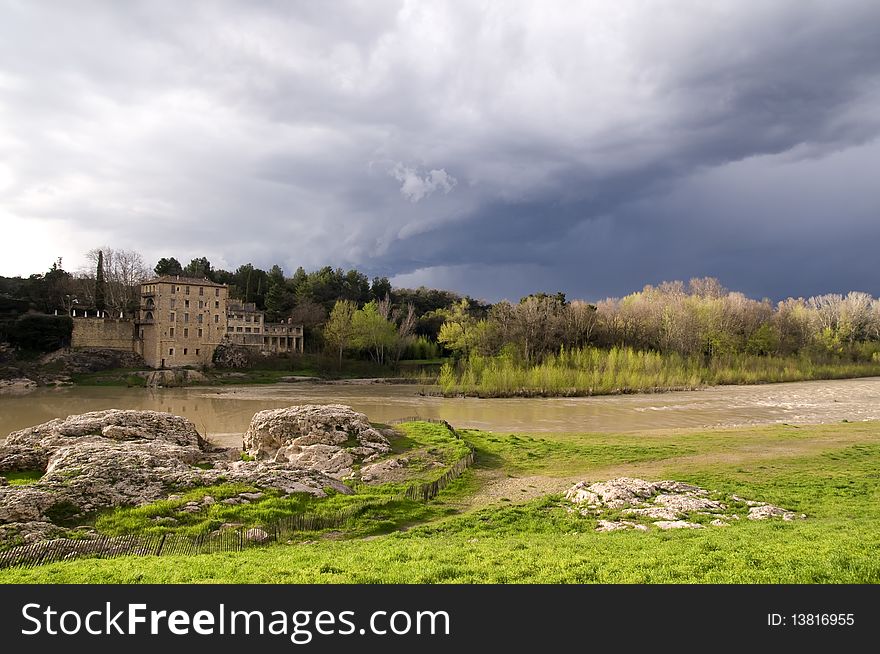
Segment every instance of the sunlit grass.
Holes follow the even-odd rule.
[[[68,582],[165,583],[206,582],[259,583],[880,583],[880,471],[880,426],[875,422],[800,427],[786,426],[639,434],[510,434],[468,431],[463,435],[477,447],[475,470],[468,472],[423,509],[422,515],[406,514],[406,507],[389,507],[386,529],[335,540],[317,534],[296,544],[192,557],[173,556],[71,561],[30,569],[0,571],[0,581],[34,583]],[[521,504],[503,503],[476,510],[459,510],[463,501],[480,490],[484,475],[559,475],[593,479],[610,467],[623,466],[630,474],[683,480],[726,493],[774,503],[808,516],[805,521],[740,521],[729,527],[690,531],[597,533],[595,519],[567,512],[558,492]],[[410,530],[401,532],[399,518],[406,516]],[[377,518],[364,515],[364,526]]]
[[[692,389],[707,385],[748,384],[846,378],[880,375],[880,361],[860,362],[837,361],[817,362],[807,357],[783,357],[740,355],[713,358],[708,363],[701,357],[684,357],[674,353],[664,354],[627,348],[600,349],[590,347],[565,351],[549,356],[540,364],[528,366],[504,357],[472,356],[457,367],[447,364],[441,369],[438,382],[445,395],[463,394],[484,397],[525,396],[573,396],[662,391],[677,389]]]

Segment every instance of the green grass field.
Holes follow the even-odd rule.
[[[475,466],[430,502],[417,507],[388,507],[385,523],[375,530],[367,525],[383,521],[370,513],[354,517],[349,529],[309,533],[290,544],[212,555],[79,560],[28,569],[0,570],[0,581],[8,583],[183,583],[206,582],[253,583],[753,583],[880,583],[880,423],[867,422],[797,427],[784,425],[758,428],[621,434],[509,434],[464,430],[461,435],[478,449]],[[596,533],[595,520],[567,512],[560,494],[579,479],[600,480],[622,475],[688,481],[708,488],[776,504],[809,516],[805,521],[741,521],[729,527],[696,530]]]

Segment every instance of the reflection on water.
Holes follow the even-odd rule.
[[[623,431],[773,423],[777,422],[810,423],[880,419],[880,378],[808,382],[767,385],[716,387],[700,391],[588,398],[510,399],[443,398],[420,395],[420,391],[429,390],[419,386],[375,384],[329,385],[301,383],[253,386],[158,389],[79,387],[38,390],[28,395],[0,397],[0,434],[67,415],[108,408],[152,409],[185,416],[215,441],[231,445],[238,444],[255,411],[304,403],[343,403],[367,414],[372,421],[382,422],[412,416],[444,418],[457,427],[473,427],[499,431],[554,432]]]

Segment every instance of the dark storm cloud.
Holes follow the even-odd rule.
[[[754,295],[782,296],[852,288],[880,292],[871,244],[876,241],[880,203],[872,176],[880,156],[880,4],[863,2],[491,3],[477,7],[472,3],[29,3],[0,1],[0,219],[19,237],[4,241],[1,273],[27,273],[61,255],[73,260],[98,243],[138,248],[149,258],[207,256],[218,265],[353,266],[403,282],[445,285],[493,299],[543,289],[596,298],[672,278],[711,274]]]

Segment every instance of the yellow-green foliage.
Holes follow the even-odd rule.
[[[703,357],[685,357],[678,354],[636,350],[629,347],[604,349],[589,347],[562,351],[545,358],[540,364],[528,366],[508,357],[487,357],[472,355],[456,369],[446,363],[441,370],[438,382],[444,394],[463,394],[491,397],[524,395],[531,396],[573,396],[689,389],[706,385],[747,384],[841,378],[880,375],[880,361],[855,363],[843,361],[815,362],[808,357],[780,357],[739,354],[713,358],[707,362]]]

